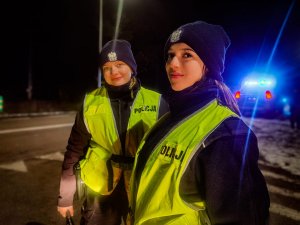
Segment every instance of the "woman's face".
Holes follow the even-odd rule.
[[[116,61],[112,62],[107,62],[103,65],[102,69],[104,78],[106,82],[110,85],[115,86],[120,86],[125,84],[129,82],[131,78],[132,71],[130,67],[125,63],[122,61]]]
[[[205,66],[200,58],[194,51],[191,47],[184,43],[177,43],[172,45],[168,51],[168,58],[165,66],[166,70],[171,86],[174,91],[180,91],[191,86],[196,82],[200,80],[203,76],[205,71]]]

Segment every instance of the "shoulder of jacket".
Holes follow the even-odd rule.
[[[140,87],[140,91],[147,92],[150,94],[162,95],[158,92],[147,88],[146,88],[142,86]]]
[[[243,120],[237,117],[230,117],[222,122],[206,139],[203,144],[206,146],[210,145],[210,144],[218,139],[225,137],[236,136],[245,136],[253,133],[251,129],[247,126]]]
[[[103,91],[105,88],[103,85],[102,87],[100,87],[86,93],[86,95],[100,95]]]

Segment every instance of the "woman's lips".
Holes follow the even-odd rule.
[[[118,80],[122,78],[122,76],[117,76],[119,77],[113,77],[112,80]]]
[[[174,72],[170,74],[170,78],[175,79],[179,79],[177,78],[183,77],[183,74],[176,72]]]

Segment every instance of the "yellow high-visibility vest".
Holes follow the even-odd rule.
[[[134,225],[203,225],[205,220],[205,224],[209,224],[209,220],[205,211],[206,207],[204,201],[196,202],[186,202],[180,197],[179,188],[181,179],[191,159],[208,136],[227,118],[237,115],[228,108],[220,105],[214,100],[182,121],[174,127],[171,130],[156,146],[149,157],[141,174],[138,184],[135,179],[135,168],[139,159],[139,154],[147,138],[147,134],[142,141],[137,152],[130,184],[130,205],[133,215]]]
[[[85,158],[80,161],[81,177],[85,184],[94,191],[102,195],[108,195],[113,191],[121,177],[122,171],[124,174],[127,190],[131,173],[131,168],[126,168],[120,164],[112,161],[110,156],[114,155],[123,156],[121,144],[114,117],[111,105],[106,88],[102,87],[86,95],[84,103],[84,118],[86,126],[91,135],[90,146],[86,153]],[[153,91],[141,87],[132,105],[127,130],[125,147],[126,149],[124,157],[134,157],[139,144],[147,130],[157,121],[159,108],[160,99],[161,95]]]

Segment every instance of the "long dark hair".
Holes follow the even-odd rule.
[[[206,66],[207,65],[203,65],[203,76],[201,79],[205,80],[208,79],[212,80],[213,79],[216,86],[217,86],[221,93],[221,100],[225,101],[224,103],[234,112],[238,115],[241,116],[241,113],[239,107],[235,98],[228,86],[222,81],[211,78],[213,77],[209,70]]]
[[[241,115],[238,104],[233,95],[231,91],[227,85],[223,82],[221,81],[215,80],[215,83],[221,92],[222,96],[223,95],[225,103],[231,110],[240,116],[242,116]]]

